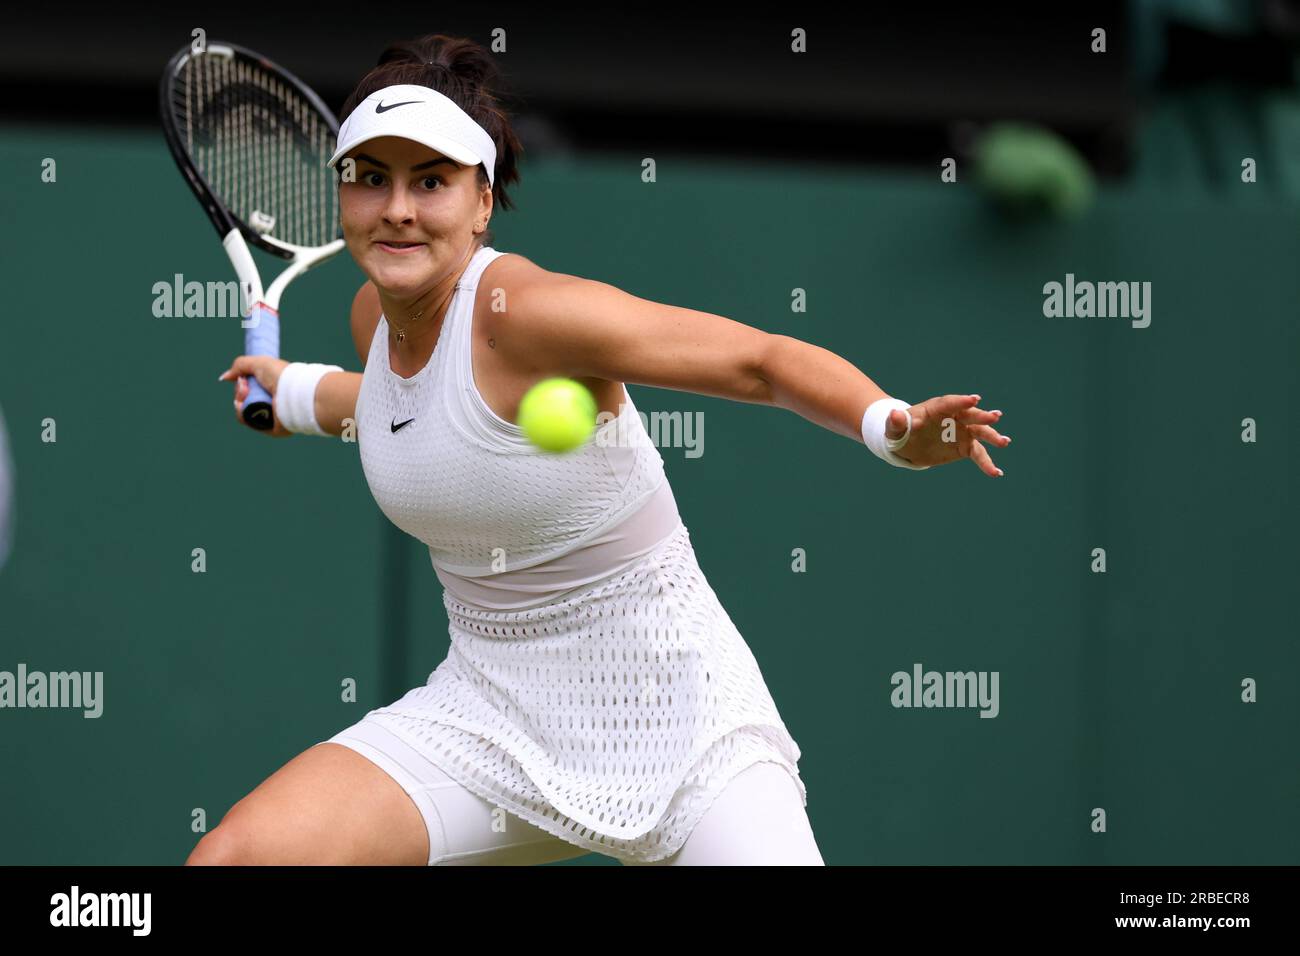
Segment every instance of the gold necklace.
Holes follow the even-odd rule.
[[[405,329],[399,327],[397,330],[396,338],[398,342],[403,342],[405,339]],[[411,321],[417,321],[423,314],[424,309],[411,316]]]
[[[397,333],[396,338],[399,343],[405,341],[406,335],[406,329],[404,328],[395,326]],[[418,321],[423,315],[427,308],[421,309],[412,315],[409,320],[411,323]],[[446,303],[450,297],[450,293],[439,306]],[[455,292],[455,286],[453,285],[451,292]]]
[[[397,333],[396,338],[399,343],[405,341],[406,328],[397,328]],[[424,313],[426,309],[421,309],[410,317],[409,321],[414,322],[418,321]],[[456,284],[454,283],[448,295],[439,306],[439,309],[447,301],[454,292],[456,288]]]

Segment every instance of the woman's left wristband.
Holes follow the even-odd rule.
[[[911,424],[910,405],[902,400],[887,396],[870,404],[864,414],[861,427],[864,443],[878,457],[894,466],[917,470],[927,470],[930,466],[913,464],[895,453],[907,444],[911,433]],[[885,429],[889,414],[895,409],[900,409],[907,413],[908,425],[903,435],[897,439],[887,438]]]

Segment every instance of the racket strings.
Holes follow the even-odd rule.
[[[204,53],[189,57],[178,75],[171,96],[174,119],[195,166],[216,197],[235,217],[256,231],[290,244],[312,247],[326,245],[340,235],[337,195],[331,170],[325,165],[334,147],[335,135],[330,123],[293,84],[241,57]]]

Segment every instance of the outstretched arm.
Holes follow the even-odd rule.
[[[879,399],[889,397],[878,385],[845,359],[821,347],[785,335],[769,336],[771,343],[760,368],[770,394],[769,402],[789,409],[830,430],[862,442],[863,417],[867,408]],[[1002,411],[977,409],[980,395],[947,395],[931,398],[906,410],[894,409],[886,421],[886,438],[901,438],[907,430],[907,414],[912,416],[912,433],[906,445],[897,454],[913,464],[931,466],[969,457],[989,476],[1002,476],[980,441],[1004,447],[1012,440],[991,427],[1001,419]]]
[[[862,426],[867,407],[887,394],[851,363],[826,349],[786,336],[770,334],[724,317],[638,298],[608,284],[518,265],[505,311],[491,316],[496,341],[520,363],[542,375],[603,378],[787,408],[836,433],[863,443]],[[912,434],[898,456],[925,467],[970,456],[990,476],[1000,473],[977,438],[1003,446],[1010,441],[990,427],[1002,414],[977,409],[978,396],[941,396],[890,414],[885,435],[901,438],[912,414]]]
[[[871,403],[889,396],[877,384],[844,358],[824,348],[784,335],[768,335],[769,342],[761,367],[762,376],[767,386],[767,403],[791,410],[812,422],[861,443],[863,414]]]

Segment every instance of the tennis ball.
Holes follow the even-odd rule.
[[[590,391],[579,382],[568,378],[550,378],[537,383],[524,396],[519,407],[517,423],[528,440],[545,451],[555,453],[568,452],[584,444],[595,429],[598,407]]]

